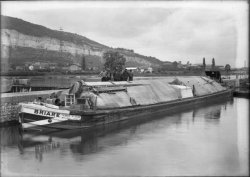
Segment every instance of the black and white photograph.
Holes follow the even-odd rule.
[[[38,177],[115,176],[249,176],[249,12],[249,0],[193,0],[189,1],[175,0],[122,0],[118,1],[112,0],[65,0],[61,1],[33,0],[29,1],[1,1],[1,53],[0,76],[1,80],[0,149],[0,177]]]

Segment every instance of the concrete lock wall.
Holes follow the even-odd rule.
[[[26,92],[6,93],[2,93],[1,96],[1,112],[0,123],[2,123],[10,121],[17,120],[18,116],[18,103],[23,102],[27,102],[32,101],[38,98],[38,97],[42,97],[43,99],[47,98],[53,93],[58,91],[60,90],[50,90],[46,91],[42,91]]]

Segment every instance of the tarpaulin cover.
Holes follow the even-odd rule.
[[[127,88],[126,90],[122,91],[116,91],[108,93],[96,93],[96,104],[97,108],[102,108],[123,107],[135,105],[143,105],[152,104],[174,100],[182,98],[193,97],[193,88],[196,96],[206,95],[212,93],[224,90],[226,89],[220,85],[220,84],[212,80],[205,77],[196,76],[188,77],[182,76],[184,77],[169,77],[161,79],[157,79],[153,80],[152,79],[144,80],[137,80],[130,82],[125,81],[117,82],[85,82],[85,86],[94,87],[115,87],[120,86]],[[173,85],[173,83],[181,83],[181,85]]]
[[[139,85],[132,86],[128,86],[127,88],[127,92],[123,91],[124,92],[105,93],[102,93],[97,96],[97,107],[101,108],[110,107],[115,107],[132,106],[132,102],[136,105],[143,105],[159,103],[160,102],[164,102],[177,99],[179,98],[179,94],[178,91],[169,84],[166,82],[161,81],[163,80],[149,80],[147,81],[134,81],[134,84],[138,84]]]
[[[179,85],[170,85],[173,87],[177,90],[179,98],[184,98],[193,97],[193,93],[191,88],[187,86]]]
[[[205,77],[200,77],[196,76],[198,77],[190,77],[192,78],[184,77],[179,77],[177,78],[185,84],[185,85],[190,87],[193,88],[193,85],[195,89],[194,94],[197,96],[206,95],[211,93],[215,93],[216,92],[225,90],[227,88],[222,87],[219,83],[215,82],[215,81]]]
[[[128,90],[127,88],[129,96],[133,98],[135,100],[136,104],[141,105],[151,104],[155,104],[155,103],[159,102],[158,99],[157,95],[155,95],[151,88],[149,87],[151,86],[146,85],[144,86],[129,87]]]
[[[106,108],[119,107],[123,107],[132,106],[131,101],[130,103],[130,98],[126,92],[116,92],[114,93],[102,93],[97,96],[97,107],[100,108]]]
[[[178,99],[178,93],[167,81],[163,80],[140,80],[139,83],[144,84],[148,84],[150,87],[153,93],[154,100],[157,102],[163,102]],[[149,94],[145,93],[145,97],[147,97],[147,95]],[[136,91],[139,92],[140,92],[140,90]]]

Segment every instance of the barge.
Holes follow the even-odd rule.
[[[149,115],[154,119],[154,113],[164,111],[168,112],[183,107],[202,103],[223,98],[228,98],[232,97],[232,90],[223,87],[215,81],[206,77],[200,77],[176,77],[171,80],[167,79],[145,80],[130,81],[110,82],[87,82],[81,81],[75,82],[69,90],[58,92],[45,101],[40,101],[24,103],[20,103],[19,114],[19,121],[22,125],[23,129],[36,129],[41,130],[49,128],[58,129],[67,129],[88,128],[96,126],[129,119],[136,119],[138,116]],[[55,97],[60,103],[52,104],[51,99]]]

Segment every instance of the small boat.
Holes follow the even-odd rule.
[[[152,114],[152,120],[155,112],[164,111],[171,111],[175,109],[180,109],[184,106],[188,106],[219,99],[232,97],[232,90],[225,88],[215,81],[206,77],[191,76],[193,77],[180,77],[164,79],[127,81],[111,82],[90,82],[78,81],[73,84],[71,88],[60,92],[60,94],[56,93],[58,100],[60,97],[60,103],[56,105],[52,104],[50,99],[42,102],[38,102],[20,103],[19,116],[19,121],[24,129],[36,129],[40,130],[49,128],[60,129],[67,129],[86,128],[124,120],[128,119],[137,118],[144,115]]]

